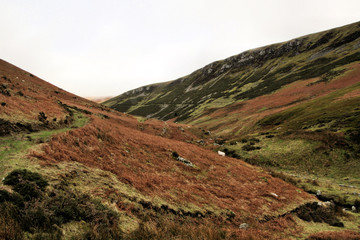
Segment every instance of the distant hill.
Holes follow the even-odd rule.
[[[149,85],[132,90],[104,102],[103,104],[119,111],[146,117],[151,117],[165,120],[174,119],[178,121],[190,122],[204,115],[226,106],[231,109],[237,109],[249,100],[274,93],[296,82],[314,79],[311,86],[320,83],[326,83],[344,73],[350,64],[360,60],[360,22],[303,37],[284,42],[250,50],[223,60],[214,62],[186,76],[173,81]],[[302,91],[311,91],[310,84],[308,89]],[[297,103],[305,99],[296,99]]]
[[[107,96],[97,97],[93,97],[89,96],[91,97],[84,97],[87,99],[93,101],[97,103],[101,103],[112,98],[112,96]]]

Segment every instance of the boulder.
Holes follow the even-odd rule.
[[[357,212],[357,210],[355,206],[352,206],[351,211],[353,212]]]
[[[245,230],[249,228],[249,225],[246,223],[242,223],[241,225],[240,223],[239,229],[244,229]]]

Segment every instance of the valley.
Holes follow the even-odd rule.
[[[7,239],[359,239],[360,215],[360,39],[360,23],[354,24],[245,52],[210,64],[184,77],[173,81],[145,86],[128,92],[99,104],[67,92],[5,61],[0,59],[0,179],[0,239]],[[227,156],[218,155],[219,150]]]

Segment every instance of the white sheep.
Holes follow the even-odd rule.
[[[221,151],[220,151],[218,151],[218,155],[223,156],[227,155],[223,152]]]

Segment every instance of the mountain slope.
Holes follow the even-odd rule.
[[[282,43],[267,46],[247,51],[223,60],[214,62],[194,72],[189,75],[173,81],[145,86],[125,93],[107,101],[104,104],[117,110],[123,112],[166,120],[174,118],[178,121],[190,121],[205,113],[231,104],[238,103],[274,92],[296,81],[320,77],[323,82],[329,81],[330,79],[343,73],[343,66],[360,60],[360,22],[319,33],[313,34]]]
[[[329,176],[336,178],[354,177],[356,183],[359,170],[360,149],[358,136],[360,129],[359,121],[360,53],[360,23],[355,23],[346,26],[302,37],[288,42],[272,45],[249,51],[209,65],[179,80],[149,86],[133,90],[104,103],[115,109],[125,110],[134,114],[184,122],[200,128],[218,140],[217,150],[230,151],[231,155],[254,164],[280,168],[293,171]],[[258,138],[254,143],[246,139]],[[352,203],[355,199],[347,194]],[[287,150],[280,145],[288,146]],[[348,192],[343,189],[342,194]]]
[[[200,140],[199,131],[187,125],[137,118],[120,113],[64,91],[4,61],[0,61],[1,90],[0,99],[1,104],[0,113],[1,129],[0,144],[1,154],[0,177],[5,179],[0,186],[0,238],[57,239],[104,239],[173,238],[203,239],[250,238],[286,238],[290,236],[305,236],[310,233],[295,225],[304,221],[296,216],[298,206],[315,201],[315,197],[269,174],[260,168],[252,166],[240,160],[221,156],[194,143],[200,142],[206,144],[212,143],[211,137]],[[353,229],[353,225],[347,224],[350,219],[342,219],[348,229]],[[43,177],[47,184],[37,185]]]
[[[264,168],[273,174],[311,193],[317,193],[320,199],[332,201],[345,208],[350,208],[360,202],[360,181],[359,177],[360,167],[360,107],[360,22],[306,36],[286,42],[255,49],[208,65],[178,80],[147,86],[130,91],[106,102],[106,105],[118,110],[138,115],[185,123],[198,128],[206,139],[209,135],[216,142],[206,145],[210,149],[223,151],[227,155]]]

